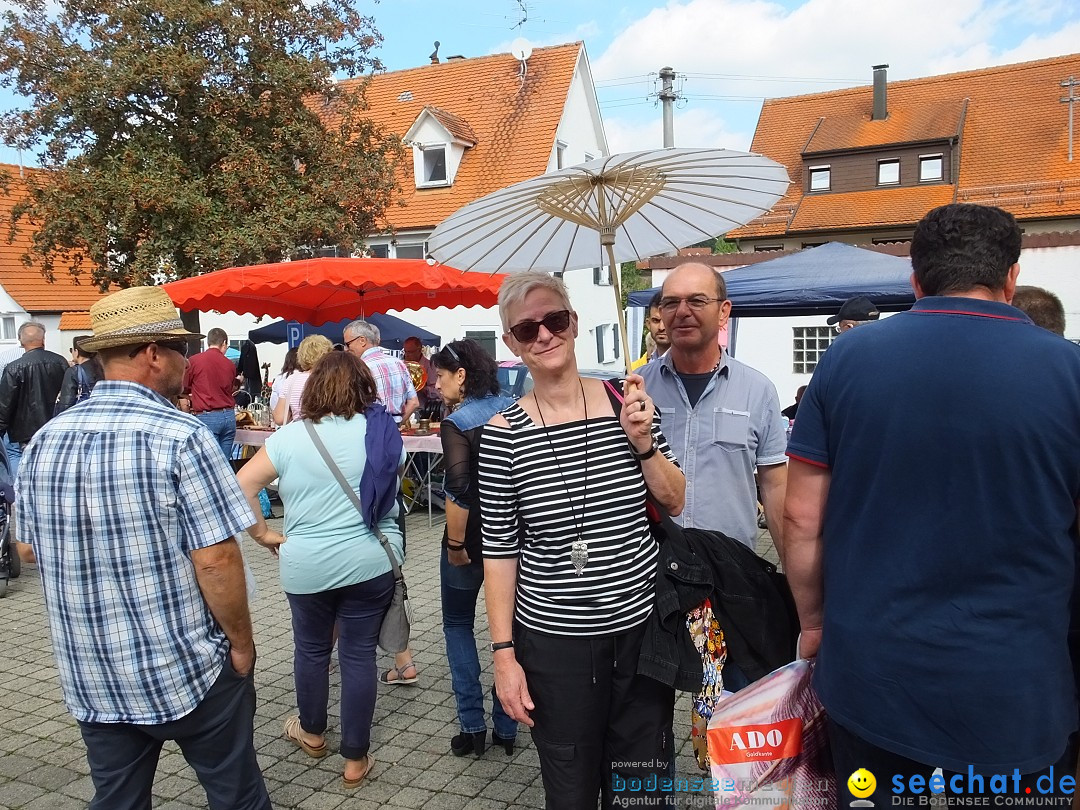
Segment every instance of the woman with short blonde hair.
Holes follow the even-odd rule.
[[[283,386],[283,390],[274,409],[273,418],[275,424],[280,425],[301,418],[302,414],[301,408],[303,393],[311,371],[319,360],[333,350],[333,345],[329,339],[321,335],[310,335],[302,340],[297,349],[297,362],[298,372],[291,374]]]

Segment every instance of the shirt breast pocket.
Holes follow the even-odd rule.
[[[715,408],[713,416],[713,443],[726,450],[735,451],[745,450],[749,447],[750,427],[750,412],[739,411],[727,408]]]

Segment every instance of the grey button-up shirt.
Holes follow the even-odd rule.
[[[683,512],[675,519],[681,526],[720,531],[754,549],[757,533],[757,495],[754,474],[756,467],[786,463],[786,421],[781,414],[776,389],[763,374],[729,356],[723,352],[720,366],[693,409],[669,354],[642,367],[638,372],[644,377],[646,390],[661,414],[662,430],[686,476],[686,496]]]

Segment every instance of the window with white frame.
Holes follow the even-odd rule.
[[[560,141],[556,141],[556,169],[563,169],[566,165],[566,157],[567,143]]]
[[[919,175],[920,182],[939,181],[943,179],[943,157],[940,153],[935,155],[921,155],[919,159],[920,177]]]
[[[611,286],[612,284],[610,269],[608,266],[593,267],[593,283],[597,286]]]
[[[900,181],[900,162],[898,159],[878,160],[878,185],[897,185]]]
[[[809,191],[828,191],[831,187],[831,166],[825,165],[823,166],[812,166],[808,168],[809,180]]]
[[[808,374],[813,373],[823,353],[828,349],[836,335],[835,329],[828,326],[811,326],[809,327],[793,327],[793,373],[800,374]]]
[[[16,320],[14,316],[4,316],[2,319],[2,334],[4,340],[13,340],[17,338]]]
[[[617,324],[601,324],[596,327],[594,332],[595,336],[598,362],[602,364],[612,363],[619,359],[620,355],[619,332]]]
[[[588,152],[584,152],[584,162],[589,162],[595,159],[595,155],[592,154]]]
[[[436,144],[422,146],[423,164],[423,186],[448,185],[447,160],[447,148],[445,144]]]
[[[380,244],[368,244],[365,250],[366,255],[372,258],[388,259],[390,255],[390,244],[382,243]]]

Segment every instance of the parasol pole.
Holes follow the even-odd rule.
[[[625,318],[622,306],[621,281],[614,255],[615,233],[615,227],[608,219],[606,208],[605,189],[603,182],[593,182],[596,190],[598,221],[600,222],[600,243],[606,250],[610,271],[618,321],[620,338],[626,374],[631,372],[630,348],[628,342]]]

